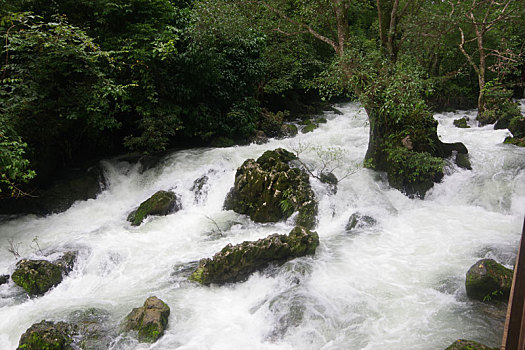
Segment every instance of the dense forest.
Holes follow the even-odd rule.
[[[272,0],[259,1],[191,0],[2,0],[0,8],[2,42],[0,78],[0,189],[2,197],[21,196],[35,186],[46,184],[62,168],[106,156],[129,152],[150,154],[171,148],[198,145],[225,146],[250,142],[258,129],[269,136],[278,136],[284,119],[315,111],[315,105],[340,99],[359,100],[368,113],[371,132],[365,166],[388,172],[390,184],[400,187],[420,176],[422,183],[442,178],[442,158],[451,152],[438,141],[432,111],[478,107],[478,122],[510,129],[514,137],[506,141],[524,146],[525,122],[512,98],[522,98],[524,78],[525,5],[523,0],[485,0],[434,2],[418,0],[318,0],[306,1]]]

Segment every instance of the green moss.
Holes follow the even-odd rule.
[[[453,125],[459,128],[470,128],[470,127],[467,123],[467,119],[466,117],[462,117],[464,118],[457,119],[453,121]]]
[[[467,273],[465,285],[468,296],[473,299],[483,301],[487,301],[508,300],[512,283],[513,273],[511,270],[491,259],[482,259],[472,266]]]
[[[20,286],[28,293],[32,295],[39,295],[43,294],[53,287],[59,284],[62,280],[62,274],[64,271],[62,267],[56,264],[43,260],[22,260],[17,264],[17,268],[13,274],[12,279],[16,284]]]
[[[525,137],[521,138],[511,137],[507,137],[504,141],[505,144],[510,144],[515,145],[521,147],[525,147]]]
[[[230,244],[224,247],[220,252],[216,254],[210,259],[202,259],[198,267],[189,279],[200,283],[206,285],[213,283],[223,283],[241,281],[255,271],[265,267],[270,263],[281,263],[290,259],[310,254],[314,254],[316,249],[319,244],[319,238],[316,232],[309,231],[303,227],[296,227],[291,231],[289,235],[281,235],[275,234],[254,242],[246,241],[240,244],[234,246]]]
[[[316,122],[318,124],[323,124],[327,123],[327,119],[323,117],[321,117],[317,119]]]
[[[421,197],[433,186],[434,182],[440,181],[444,175],[443,170],[444,160],[438,157],[435,157],[426,152],[414,152],[403,146],[387,149],[387,163],[386,170],[389,182],[391,186],[400,190],[409,195],[416,195]]]
[[[444,350],[499,350],[499,348],[492,348],[480,343],[474,341],[468,340],[459,339],[452,344]]]
[[[153,215],[166,215],[176,210],[176,196],[173,192],[163,191],[158,191],[151,197],[147,200],[141,203],[139,207],[128,216],[127,220],[131,222],[131,225],[136,226],[140,225],[144,219],[148,216]]]
[[[307,120],[303,120],[298,124],[303,125],[311,125],[312,123],[313,122],[309,119],[305,119]]]
[[[31,326],[21,337],[19,344],[18,349],[35,350],[68,350],[73,348],[69,345],[73,342],[72,335],[73,330],[70,325],[63,322],[54,323],[46,321],[42,321]]]
[[[303,133],[308,133],[313,131],[319,127],[317,126],[319,125],[311,123],[313,124],[309,124],[304,127],[301,131]]]

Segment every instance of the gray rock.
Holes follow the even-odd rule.
[[[153,296],[147,299],[142,307],[136,308],[127,316],[124,322],[124,330],[127,331],[134,330],[138,332],[138,337],[139,341],[152,343],[159,339],[163,334],[167,326],[170,313],[170,307],[157,297]]]

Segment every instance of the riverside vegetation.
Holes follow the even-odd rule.
[[[358,100],[367,113],[371,132],[363,166],[386,174],[389,185],[412,197],[424,198],[427,192],[444,177],[445,159],[450,158],[461,168],[471,169],[467,148],[461,143],[444,143],[439,139],[432,111],[477,106],[477,122],[511,130],[512,135],[504,142],[524,147],[525,120],[512,98],[523,96],[523,46],[525,10],[516,0],[445,3],[431,3],[417,0],[335,1],[328,6],[324,1],[296,2],[284,0],[253,1],[189,0],[76,1],[18,0],[2,3],[0,29],[6,42],[1,51],[0,122],[0,201],[11,203],[42,195],[41,188],[50,187],[57,173],[67,167],[83,167],[101,157],[127,152],[150,155],[172,148],[199,145],[228,146],[297,134],[298,128],[289,121],[302,117],[301,133],[308,134],[327,121],[320,117],[313,121],[308,117],[327,101]],[[258,241],[228,245],[212,257],[203,259],[188,279],[206,285],[241,281],[250,274],[269,265],[315,253],[320,239],[314,229],[319,206],[309,182],[309,172],[294,154],[281,148],[263,153],[257,160],[247,159],[237,171],[233,186],[224,202],[225,209],[249,216],[254,222],[277,222],[293,217],[297,226],[287,235],[274,234]],[[72,267],[74,257],[68,263],[21,259],[11,279],[34,298],[57,286]],[[488,260],[475,264],[466,277],[467,295],[479,299],[505,299],[511,278],[508,271]],[[171,309],[157,297],[152,297],[126,317],[124,331],[136,331],[140,341],[155,342],[164,332]],[[21,339],[19,348],[66,348],[80,336],[75,325],[43,321],[30,327]],[[147,216],[167,215],[180,209],[177,197],[171,190],[158,192],[127,216],[132,226],[139,226]],[[494,289],[470,289],[476,282],[475,267],[499,271]],[[356,213],[347,224],[348,232],[375,225],[375,219]],[[331,185],[335,194],[338,179],[330,172],[318,175]],[[473,347],[459,340],[450,348]],[[466,120],[457,123],[465,128]]]

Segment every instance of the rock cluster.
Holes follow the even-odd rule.
[[[316,249],[319,244],[319,238],[316,232],[312,232],[303,227],[297,226],[287,235],[274,234],[254,242],[252,241],[246,241],[240,244],[234,246],[230,244],[225,247],[211,258],[201,260],[198,267],[189,278],[192,280],[207,285],[214,283],[220,284],[239,281],[244,279],[252,273],[267,266],[270,263],[282,263],[288,260],[302,256],[314,254]]]
[[[228,194],[224,205],[225,209],[248,215],[254,222],[276,222],[287,218],[297,211],[296,224],[311,229],[315,226],[318,206],[314,194],[310,186],[308,175],[301,169],[290,167],[291,162],[297,158],[294,154],[281,148],[271,151],[267,151],[256,160],[248,159],[237,169],[234,186]]]
[[[477,342],[469,340],[464,340],[460,339],[455,341],[455,342],[445,349],[446,350],[499,350],[499,348],[493,348]]]

